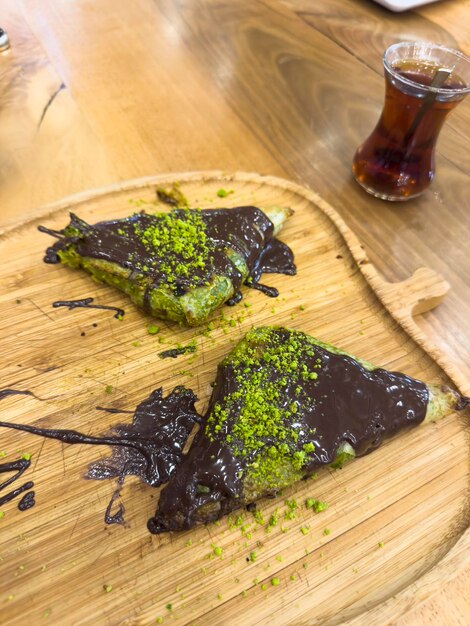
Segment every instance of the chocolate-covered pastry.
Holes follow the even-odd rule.
[[[72,213],[70,224],[58,232],[39,226],[41,231],[57,237],[58,241],[46,251],[45,262],[50,263],[62,263],[74,268],[83,268],[97,280],[113,286],[126,293],[134,303],[156,317],[164,318],[192,326],[203,323],[215,309],[224,303],[234,304],[242,298],[240,289],[243,284],[256,288],[271,296],[279,295],[276,289],[259,284],[259,278],[263,272],[296,274],[291,248],[274,237],[292,212],[289,208],[261,209],[250,205],[237,208],[206,210],[179,208],[167,213],[149,214],[142,212],[123,219],[100,222],[92,226]]]
[[[161,493],[157,512],[148,525],[152,533],[185,529],[215,520],[232,510],[249,504],[261,497],[272,495],[294,482],[311,475],[322,466],[340,466],[346,459],[366,454],[379,447],[386,438],[419,424],[426,419],[436,419],[466,406],[469,400],[447,388],[428,385],[403,374],[378,368],[298,331],[265,327],[251,330],[219,365],[213,393],[205,419],[189,451]]]

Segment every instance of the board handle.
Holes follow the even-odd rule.
[[[393,283],[386,281],[377,273],[376,276],[377,286],[380,292],[382,298],[387,307],[397,315],[411,318],[415,315],[421,314],[434,308],[440,304],[450,289],[450,286],[442,276],[430,268],[422,267],[414,272],[409,278],[401,282]]]
[[[434,308],[442,301],[450,289],[449,284],[440,274],[429,268],[422,267],[418,269],[406,280],[394,283],[388,282],[380,275],[372,264],[368,262],[364,265],[360,266],[379,298],[395,320],[404,328],[408,335],[420,344],[426,351],[442,368],[463,395],[470,395],[470,385],[467,381],[463,381],[458,365],[452,361],[435,346],[421,330],[414,319],[414,315],[421,314]]]

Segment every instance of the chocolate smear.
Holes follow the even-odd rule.
[[[196,350],[196,345],[190,345],[185,346],[177,348],[166,350],[159,353],[159,357],[162,359],[167,358],[177,358],[178,356],[190,353],[194,353]]]
[[[55,308],[62,307],[66,307],[70,310],[77,308],[82,308],[110,310],[115,311],[114,317],[118,319],[122,319],[125,314],[124,310],[120,308],[111,306],[92,304],[95,298],[89,297],[84,299],[65,301],[56,301],[51,304]]]
[[[21,477],[24,472],[28,469],[31,463],[30,459],[21,459],[14,461],[0,464],[0,473],[5,473],[16,472],[14,475],[0,484],[0,491],[5,489]],[[1,506],[14,499],[19,495],[31,489],[34,485],[33,481],[28,481],[8,494],[0,498],[0,506]],[[20,504],[24,499],[23,497]]]
[[[133,474],[149,485],[156,487],[168,480],[181,460],[184,445],[195,423],[201,419],[194,406],[197,398],[193,392],[179,385],[169,395],[163,397],[161,388],[152,392],[149,397],[137,406],[131,424],[119,424],[113,427],[110,434],[95,437],[67,429],[50,429],[0,421],[0,426],[30,433],[72,444],[106,445],[111,446],[112,452],[110,457],[91,463],[85,477],[99,480],[118,477],[118,488],[113,495],[106,511],[106,523],[122,523],[124,510],[121,505],[117,513],[111,515],[111,507],[119,495],[125,476]],[[0,465],[0,472],[17,470],[17,474],[0,485],[0,489],[5,488],[20,476],[30,464],[30,460],[22,460]],[[0,499],[0,504],[9,501],[27,489],[31,489],[33,482]],[[31,495],[23,504],[32,506],[31,501],[35,499]]]

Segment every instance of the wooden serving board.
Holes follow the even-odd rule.
[[[32,390],[46,401],[20,396],[6,398],[0,403],[2,419],[98,434],[127,417],[95,411],[97,405],[132,409],[159,385],[167,392],[179,383],[192,387],[198,395],[200,411],[206,407],[217,363],[252,325],[278,324],[300,329],[375,363],[432,382],[450,383],[469,393],[453,366],[433,351],[412,321],[412,314],[433,307],[445,294],[448,286],[433,272],[422,268],[404,283],[388,284],[378,276],[358,242],[333,209],[311,191],[279,179],[246,174],[227,175],[211,172],[148,178],[91,191],[50,206],[1,236],[0,295],[1,386]],[[3,626],[21,624],[99,625],[202,624],[206,625],[388,623],[433,592],[446,579],[455,574],[469,561],[468,431],[464,416],[453,415],[439,423],[426,425],[392,440],[369,456],[356,460],[339,471],[321,471],[317,479],[302,482],[279,497],[259,504],[265,520],[277,510],[279,521],[269,532],[244,511],[245,532],[225,520],[181,534],[151,536],[145,526],[156,507],[158,491],[128,478],[122,495],[128,526],[105,526],[102,515],[115,486],[111,481],[86,481],[82,477],[89,462],[109,453],[109,449],[68,445],[4,429],[0,433],[0,448],[11,461],[25,451],[33,455],[31,468],[24,478],[35,480],[37,506],[20,513],[14,501],[2,507],[0,556],[0,620]],[[51,240],[36,230],[39,223],[58,229],[66,225],[69,208],[90,222],[129,215],[141,200],[155,204],[155,186],[178,180],[191,206],[288,205],[296,211],[280,236],[295,250],[298,276],[270,275],[266,281],[281,291],[277,300],[245,288],[243,302],[222,312],[227,319],[221,326],[219,311],[214,316],[214,330],[203,336],[204,329],[184,329],[159,321],[160,335],[148,335],[146,326],[156,322],[135,308],[122,294],[94,282],[84,273],[42,263],[43,252]],[[52,309],[52,301],[93,296],[96,303],[123,307],[127,313],[120,323],[109,311]],[[198,344],[195,362],[188,365],[188,356],[161,361],[158,352],[196,337]],[[328,501],[329,509],[317,515],[303,507],[307,496]],[[297,500],[296,518],[284,520],[285,499]],[[220,187],[233,192],[221,200],[216,193]],[[214,556],[214,545],[223,549],[221,556]],[[254,550],[256,561],[246,561]]]

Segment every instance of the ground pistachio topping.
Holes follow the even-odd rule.
[[[305,383],[317,380],[322,361],[315,358],[315,346],[305,334],[292,332],[286,337],[281,338],[267,329],[258,329],[255,342],[247,341],[230,353],[227,362],[231,369],[230,374],[238,384],[235,390],[219,402],[214,404],[206,425],[206,435],[212,441],[225,432],[228,421],[233,422],[225,440],[235,456],[246,460],[248,477],[255,483],[272,484],[278,488],[285,482],[291,482],[293,474],[302,475],[302,469],[311,461],[315,447],[310,438],[316,431],[299,429],[298,412],[311,406],[313,401],[306,392]],[[287,403],[286,398],[294,396],[294,400]],[[260,341],[264,345],[260,351]],[[265,337],[259,336],[265,331]]]
[[[206,233],[206,224],[201,215],[200,209],[176,209],[169,213],[159,213],[154,215],[154,219],[146,228],[142,228],[139,222],[134,223],[134,231],[149,254],[148,263],[158,263],[159,271],[166,275],[166,281],[170,284],[182,279],[189,281],[188,288],[199,286],[201,270],[206,274],[210,274],[213,269],[213,245]],[[154,268],[143,265],[140,269],[145,273]],[[158,250],[158,258],[150,259]]]

